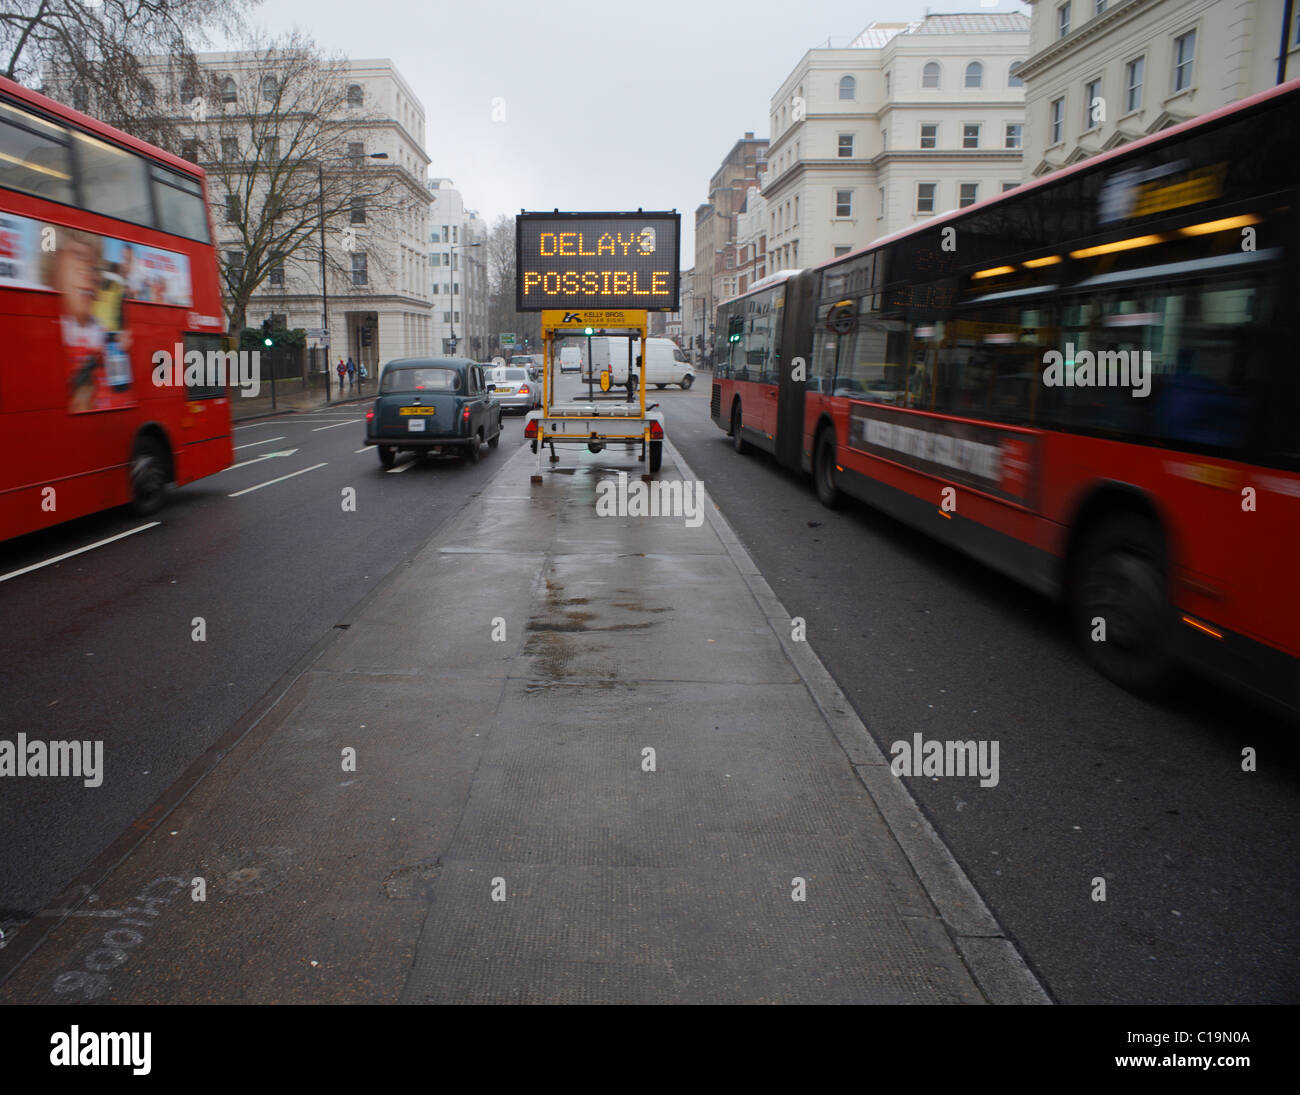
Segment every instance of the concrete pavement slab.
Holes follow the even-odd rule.
[[[640,469],[616,455],[569,452],[529,487],[536,460],[521,448],[446,528],[384,582],[206,777],[165,815],[141,820],[145,839],[79,900],[43,913],[44,941],[0,986],[4,1001],[809,1002],[939,1003],[1032,998],[1023,966],[954,863],[933,848],[907,793],[871,792],[871,780],[893,778],[865,746],[806,644],[790,643],[786,616],[721,518],[597,516],[602,483]],[[663,473],[686,484],[692,477],[669,449]]]

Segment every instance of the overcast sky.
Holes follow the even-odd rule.
[[[425,107],[431,175],[451,177],[470,207],[489,220],[527,208],[573,210],[675,209],[682,213],[683,267],[693,265],[693,209],[707,197],[707,182],[732,144],[747,131],[767,137],[769,99],[807,49],[827,43],[842,46],[872,21],[905,21],[927,13],[924,0],[739,0],[608,0],[601,4],[575,0],[462,0],[457,4],[437,0],[265,0],[252,19],[272,35],[296,27],[310,33],[325,51],[358,59],[391,58]],[[1015,0],[984,6],[980,0],[933,5],[933,12],[1029,10]],[[493,121],[493,99],[504,99],[505,121]]]

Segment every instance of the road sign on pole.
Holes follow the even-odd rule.
[[[502,333],[500,336],[500,342],[502,346],[515,346],[515,333]]]

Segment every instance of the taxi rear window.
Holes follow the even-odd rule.
[[[431,391],[454,392],[461,391],[463,386],[460,373],[453,369],[430,367],[428,368],[403,368],[386,370],[382,379],[380,389],[381,393],[416,391]]]

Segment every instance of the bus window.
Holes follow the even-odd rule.
[[[204,243],[210,242],[208,220],[200,184],[196,179],[155,165],[152,170],[154,182],[154,188],[162,230]]]
[[[88,210],[138,224],[152,225],[153,221],[146,162],[143,158],[81,133],[74,132],[76,152],[82,188],[82,204]]]
[[[73,200],[72,181],[66,131],[34,115],[0,102],[0,186],[59,202],[70,204]]]

